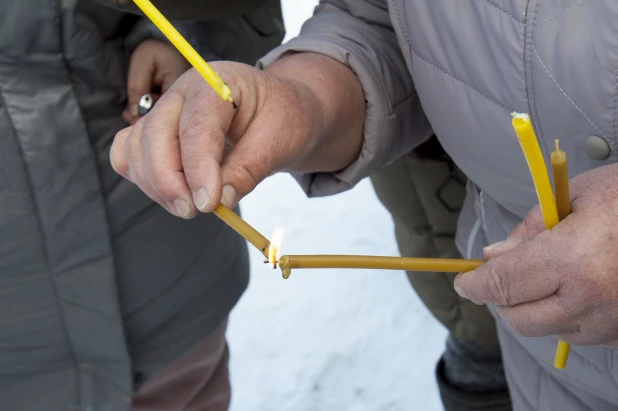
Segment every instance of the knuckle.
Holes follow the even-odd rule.
[[[491,296],[493,300],[496,305],[508,306],[511,305],[511,300],[508,289],[505,284],[503,276],[496,270],[491,270],[489,276],[489,280],[487,283],[489,295]]]
[[[133,82],[129,82],[127,86],[127,93],[131,96],[137,96],[143,94],[145,94],[145,91],[137,84]]]
[[[182,140],[190,142],[202,140],[215,132],[224,133],[211,118],[193,118],[181,121],[179,128],[179,135]]]
[[[152,186],[159,195],[164,199],[170,201],[179,196],[179,192],[175,188],[173,183],[170,179],[165,176],[165,173],[157,172],[151,174],[149,179]]]
[[[155,165],[148,168],[148,180],[155,191],[164,199],[169,201],[178,197],[179,193],[175,187],[173,177],[172,178],[173,172],[170,171],[159,165]]]
[[[203,121],[192,120],[185,123],[181,124],[179,131],[179,137],[185,142],[192,142],[198,140],[203,137],[207,128]]]
[[[137,172],[136,171],[133,167],[128,167],[126,175],[126,178],[130,181],[137,185],[142,191],[146,191],[143,188],[143,184],[142,184]]]
[[[138,120],[138,123],[141,122],[141,132],[140,139],[143,139],[145,144],[152,136],[158,136],[160,133],[160,126],[156,123],[151,116],[147,115]],[[150,112],[152,113],[159,108],[156,104]]]
[[[239,162],[233,169],[231,174],[233,178],[237,181],[243,181],[251,185],[251,187],[255,187],[260,182],[255,172],[253,171],[251,166],[245,162]]]
[[[111,167],[119,174],[126,176],[128,171],[128,165],[127,158],[125,154],[125,149],[126,143],[125,136],[128,131],[126,129],[120,131],[116,134],[111,147],[109,155]]]
[[[111,166],[114,171],[122,176],[127,176],[128,171],[129,167],[123,155],[117,151],[110,151],[110,162]]]
[[[523,232],[526,238],[532,237],[535,233],[535,223],[540,212],[540,207],[535,207],[522,222]]]
[[[602,301],[604,296],[607,291],[606,285],[604,278],[603,272],[591,267],[580,266],[578,273],[580,274],[575,277],[570,279],[573,283],[571,288],[575,293],[573,297],[583,305],[581,308],[585,308],[584,306],[590,306]]]

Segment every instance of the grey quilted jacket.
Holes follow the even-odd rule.
[[[125,126],[120,116],[126,104],[125,83],[129,58],[127,43],[152,35],[138,17],[114,10],[91,0],[0,0],[0,411],[129,411],[133,392],[145,380],[198,343],[224,319],[245,289],[249,277],[245,242],[212,215],[203,215],[189,222],[174,218],[147,198],[140,190],[114,173],[109,164],[109,147],[116,132]],[[280,16],[274,16],[270,45],[252,53],[263,53],[278,44],[283,36]],[[263,31],[249,25],[244,32],[253,31],[258,38]],[[211,50],[226,51],[214,43]]]
[[[504,239],[537,202],[530,175],[510,122],[510,112],[530,112],[547,162],[556,137],[569,155],[571,177],[591,169],[616,162],[618,158],[618,1],[611,0],[324,0],[298,37],[266,57],[260,64],[265,67],[287,51],[310,51],[325,54],[349,66],[356,74],[364,89],[367,105],[364,145],[358,161],[339,173],[297,176],[309,195],[326,195],[347,189],[377,168],[400,156],[427,139],[434,130],[443,146],[471,180],[467,201],[459,223],[458,246],[464,256],[482,258],[482,246]],[[556,411],[606,411],[618,409],[618,352],[595,346],[574,346],[566,371],[556,371],[552,365],[556,341],[552,338],[522,338],[515,335],[502,321],[498,320],[508,377],[515,410]]]

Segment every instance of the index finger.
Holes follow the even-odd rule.
[[[185,103],[179,123],[179,140],[185,179],[190,188],[195,207],[203,212],[210,212],[220,203],[222,194],[221,164],[226,142],[226,134],[234,117],[235,113],[228,101],[223,100],[198,77],[193,74],[197,81],[192,83],[195,87],[188,87]]]
[[[192,197],[183,172],[178,135],[178,126],[184,103],[184,99],[180,92],[171,92],[165,94],[154,108],[144,119],[144,125],[142,131],[141,140],[144,174],[155,191],[169,207],[177,210],[177,215],[186,218],[193,217],[197,212],[193,204]]]

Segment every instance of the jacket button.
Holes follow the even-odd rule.
[[[595,160],[603,160],[607,159],[610,155],[611,150],[607,142],[603,139],[597,136],[589,136],[585,139],[584,146],[585,150],[589,157]]]

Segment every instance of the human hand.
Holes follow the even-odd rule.
[[[155,39],[149,39],[140,43],[131,56],[130,64],[127,82],[127,92],[128,106],[121,116],[132,126],[139,120],[138,104],[142,96],[151,92],[155,88],[160,88],[162,93],[166,92],[179,77],[191,67],[187,61],[171,44]]]
[[[589,171],[571,180],[572,213],[551,230],[545,230],[542,214],[538,206],[533,209],[522,223],[501,243],[486,248],[485,255],[489,261],[476,270],[458,275],[455,281],[455,288],[463,296],[478,304],[494,304],[500,314],[519,335],[530,337],[553,336],[568,343],[584,345],[600,345],[618,350],[618,225],[618,165],[610,165]]]
[[[267,73],[239,63],[217,62],[211,65],[226,81],[238,106],[237,110],[218,96],[195,70],[188,71],[164,94],[150,113],[135,124],[117,134],[110,153],[112,165],[117,172],[137,185],[148,195],[173,214],[185,218],[193,217],[199,211],[210,212],[220,203],[232,207],[266,177],[278,171],[336,171],[351,163],[358,154],[361,145],[364,108],[363,94],[354,74],[342,64],[323,56],[299,54],[282,59]]]

